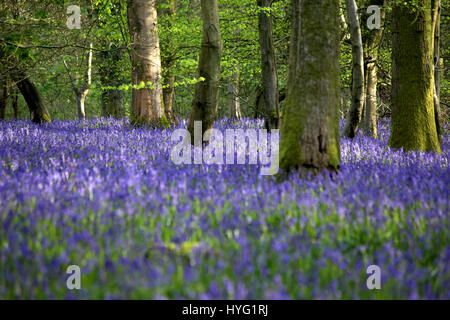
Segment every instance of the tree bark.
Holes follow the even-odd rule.
[[[198,69],[198,76],[204,78],[205,80],[197,83],[188,125],[188,129],[191,136],[191,144],[198,145],[199,141],[194,141],[194,121],[202,121],[202,137],[207,130],[212,129],[217,113],[218,103],[220,72],[220,64],[222,49],[222,45],[219,21],[218,5],[217,0],[201,0],[201,7],[203,22],[203,36]],[[210,137],[204,137],[207,143]]]
[[[235,71],[233,73],[229,80],[228,87],[228,99],[230,118],[235,119],[241,119],[241,114],[239,96],[239,66],[237,66]]]
[[[116,89],[104,89],[101,94],[102,116],[107,117],[111,116],[118,119],[122,118],[125,116],[123,107],[124,97],[123,91],[117,89],[117,88],[121,83],[121,71],[119,65],[123,57],[122,51],[118,50],[116,44],[111,44],[109,47],[110,50],[105,52],[101,52],[99,56],[100,58],[100,67],[99,65],[100,80],[103,86],[116,88]]]
[[[143,89],[133,89],[132,94],[132,122],[136,125],[144,124],[151,125],[159,125],[164,115],[164,111],[162,103],[163,98],[161,78],[161,66],[160,51],[157,22],[157,12],[155,4],[156,0],[128,0],[128,8],[127,6],[129,28],[131,43],[131,47],[132,77],[134,85],[146,84]]]
[[[393,148],[403,148],[404,151],[415,150],[440,152],[440,148],[435,121],[434,102],[433,52],[431,0],[420,0],[417,6],[413,6],[413,0],[394,4],[392,26],[393,33],[392,50],[392,113],[391,134],[389,142],[389,146]]]
[[[0,88],[1,92],[0,107],[0,119],[5,119],[6,108],[7,104],[8,92],[8,84],[6,78],[2,76],[0,79]]]
[[[377,138],[377,83],[378,85],[377,68],[378,54],[383,32],[383,28],[372,30],[366,30],[367,34],[364,38],[364,60],[366,73],[365,78],[366,76],[366,99],[364,109],[364,120],[362,124],[362,127],[366,135],[372,136],[373,138]],[[380,17],[381,21],[384,21],[386,12],[387,0],[370,0],[367,6],[376,5],[380,7]]]
[[[339,0],[293,0],[293,6],[294,18],[292,31],[289,64],[287,96],[284,105],[283,119],[281,128],[280,167],[286,171],[297,170],[302,173],[317,173],[323,169],[327,169],[334,172],[338,171],[340,164],[339,129],[339,35]]]
[[[441,122],[440,107],[440,68],[441,70],[440,61],[440,21],[441,11],[440,0],[432,0],[433,16],[433,49],[434,81],[434,104],[435,120],[439,143],[442,146],[443,139]]]
[[[44,121],[50,122],[50,117],[47,112],[44,106],[40,95],[38,90],[34,84],[30,79],[23,71],[16,67],[10,74],[11,79],[15,82],[26,102],[28,106],[30,113],[32,122],[40,124]]]
[[[279,108],[278,75],[277,70],[275,49],[273,37],[273,27],[271,14],[263,10],[261,10],[258,15],[258,20],[259,38],[261,53],[261,72],[262,78],[261,82],[262,92],[262,102],[264,106],[264,121],[266,129],[275,129],[279,128],[280,111]],[[272,0],[257,0],[257,3],[260,9],[271,9]]]
[[[162,54],[162,58],[163,88],[163,98],[165,115],[167,119],[170,123],[177,123],[177,120],[175,116],[173,107],[175,96],[175,76],[172,69],[174,68],[175,59],[173,49],[174,51],[174,44],[169,36],[166,40],[166,43],[161,43],[161,51],[165,54]],[[173,25],[172,18],[173,20],[176,10],[176,0],[161,0],[162,4],[163,3],[169,6],[161,11],[161,15],[166,16],[167,22],[167,29],[170,30]]]
[[[14,119],[18,119],[18,97],[19,95],[17,91],[17,88],[13,88],[12,90],[11,99],[11,103],[13,111],[14,117]]]
[[[350,32],[352,45],[352,59],[353,65],[352,74],[353,78],[352,91],[352,101],[346,124],[344,130],[344,135],[350,138],[354,138],[356,134],[361,121],[362,112],[364,107],[365,94],[364,85],[365,76],[364,75],[364,54],[362,42],[361,30],[358,15],[358,9],[355,0],[346,0],[346,3],[348,15],[348,23],[350,28]]]
[[[93,45],[91,42],[87,56],[87,63],[86,70],[84,75],[83,82],[79,88],[77,85],[66,62],[63,57],[63,62],[70,80],[71,86],[76,98],[77,114],[79,119],[85,119],[86,117],[85,104],[85,100],[89,92],[92,81],[92,71]]]

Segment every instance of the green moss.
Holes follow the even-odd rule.
[[[147,120],[144,116],[140,116],[132,115],[130,120],[131,126],[136,127],[160,128],[170,128],[170,123],[167,119],[165,115],[164,114],[160,117],[162,118]]]
[[[281,131],[280,152],[280,168],[286,171],[295,170],[313,173],[317,173],[323,169],[337,171],[340,163],[339,128],[339,95],[339,74],[338,43],[337,39],[338,31],[337,23],[338,1],[333,1],[326,4],[315,1],[306,1],[301,4],[301,14],[298,19],[306,21],[302,29],[296,30],[300,49],[297,57],[291,57],[289,68],[300,72],[289,72],[288,91],[283,108],[283,119]],[[329,45],[334,41],[334,46]]]
[[[395,6],[393,12],[394,20],[393,26],[394,30],[393,47],[393,82],[392,97],[393,109],[391,131],[389,146],[393,148],[403,148],[404,151],[417,150],[428,152],[433,151],[440,153],[440,149],[434,115],[433,87],[434,83],[432,63],[433,63],[431,40],[432,33],[431,10],[431,0],[420,0],[421,6],[414,10],[407,4],[402,3]]]
[[[42,118],[48,123],[52,123],[51,122],[50,116],[46,113],[44,113]]]

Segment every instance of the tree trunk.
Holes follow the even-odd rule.
[[[340,25],[341,29],[340,42],[341,44],[345,41],[350,39],[350,35],[348,32],[348,25],[346,20],[345,15],[341,7],[339,10]]]
[[[434,104],[435,120],[439,143],[442,146],[443,139],[442,132],[440,112],[440,68],[441,70],[440,61],[440,21],[441,11],[440,0],[432,0],[433,16],[433,42],[434,40],[433,46],[434,84],[435,82],[434,91]]]
[[[175,58],[175,52],[172,52],[174,47],[170,37],[168,37],[165,43],[161,43],[161,51],[165,54],[162,54],[162,58],[163,86],[163,98],[165,115],[167,119],[170,123],[178,123],[174,113],[173,108],[174,101],[175,95],[175,76],[172,69],[174,68]],[[160,14],[166,16],[167,20],[167,29],[170,30],[173,25],[173,21],[176,10],[176,0],[162,0],[160,1],[169,7],[162,9]]]
[[[67,72],[72,88],[76,98],[77,111],[77,115],[79,119],[86,119],[85,104],[85,100],[89,92],[92,81],[92,67],[93,49],[93,45],[91,42],[90,45],[87,57],[87,64],[86,69],[81,87],[77,87],[75,79],[72,75],[70,70],[64,58],[63,57],[63,62]]]
[[[116,88],[120,86],[121,82],[121,71],[120,64],[123,57],[122,53],[115,44],[109,44],[109,51],[99,53],[100,62],[99,65],[100,81],[104,87],[112,87]],[[124,97],[123,90],[111,89],[103,89],[101,95],[102,116],[107,117],[111,116],[118,119],[122,118],[125,116],[123,107]]]
[[[157,12],[155,4],[156,0],[128,0],[128,20],[131,43],[131,47],[132,77],[134,85],[146,85],[141,89],[133,89],[132,94],[132,122],[137,125],[142,124],[159,125],[164,115],[164,110],[162,104],[161,62],[157,22]]]
[[[123,106],[124,100],[123,91],[114,89],[108,89],[103,91],[101,96],[102,114],[105,117],[109,117],[111,116],[117,119],[124,118],[125,114],[124,113]],[[113,85],[117,87],[117,84]]]
[[[293,0],[294,19],[291,40],[287,97],[284,103],[283,119],[281,130],[280,161],[281,168],[287,171],[295,169],[303,173],[316,173],[324,169],[335,172],[339,169],[340,163],[339,130],[339,40],[339,0]]]
[[[7,102],[8,94],[8,86],[6,78],[2,76],[0,79],[0,88],[1,92],[0,107],[0,119],[5,119],[5,114]]]
[[[241,119],[241,114],[239,96],[239,67],[238,65],[236,72],[235,70],[229,80],[228,87],[228,99],[230,118],[235,119]]]
[[[163,96],[165,115],[169,123],[174,123],[176,124],[178,122],[174,113],[173,107],[175,96],[175,77],[172,72],[173,71],[168,71],[164,80]]]
[[[389,146],[393,148],[403,148],[404,151],[415,150],[441,152],[436,128],[433,95],[434,88],[433,65],[433,52],[431,0],[420,0],[416,7],[413,0],[409,0],[405,2],[395,3],[393,10],[392,28],[393,32],[392,51],[392,113],[391,134],[389,142]]]
[[[211,129],[217,114],[218,103],[220,72],[220,64],[222,48],[219,20],[218,5],[217,0],[201,0],[201,6],[203,22],[203,36],[198,69],[198,76],[206,79],[196,84],[195,92],[188,127],[191,137],[191,144],[198,145],[199,141],[194,141],[194,121],[202,121],[202,137],[207,130]],[[204,137],[207,143],[210,137]]]
[[[361,121],[362,112],[364,107],[365,94],[364,85],[365,76],[364,75],[364,55],[362,42],[361,31],[358,15],[358,9],[355,0],[346,0],[346,4],[348,13],[348,23],[350,28],[350,32],[352,45],[352,58],[353,64],[352,75],[353,79],[352,84],[352,101],[346,124],[344,130],[344,135],[350,138],[354,138],[356,134]]]
[[[88,53],[88,57],[87,68],[84,81],[81,87],[76,93],[77,93],[77,97],[76,98],[77,102],[78,118],[81,119],[85,119],[86,117],[85,106],[85,100],[89,92],[89,89],[91,85],[92,81],[92,71],[93,45],[94,44],[90,43],[90,48]]]
[[[366,99],[364,109],[364,120],[362,124],[363,129],[366,135],[369,135],[377,139],[377,115],[376,111],[377,107],[377,83],[378,85],[377,68],[378,54],[383,32],[383,28],[365,31],[368,33],[364,38],[364,58],[366,74],[365,73],[366,81]],[[380,20],[384,22],[387,2],[386,0],[370,0],[367,6],[376,5],[380,7]],[[363,23],[362,25],[367,25]]]
[[[17,88],[13,88],[12,90],[11,99],[12,107],[14,115],[14,119],[18,119],[18,97],[19,95],[17,91]]]
[[[11,79],[15,82],[20,91],[24,98],[28,106],[30,113],[32,122],[40,124],[44,121],[50,122],[50,117],[45,108],[38,90],[34,84],[26,74],[16,66],[10,74]]]
[[[278,77],[274,42],[273,35],[272,14],[262,10],[259,13],[258,18],[259,38],[261,53],[261,71],[262,79],[261,83],[262,89],[262,102],[264,105],[264,121],[266,129],[275,129],[279,128],[280,111],[279,106]],[[270,9],[272,0],[257,0],[257,3],[260,9]]]
[[[76,99],[78,116],[79,119],[84,119],[86,118],[85,109],[85,99],[87,95],[88,94],[80,93],[76,95]]]

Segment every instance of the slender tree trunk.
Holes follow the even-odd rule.
[[[280,160],[280,167],[285,170],[298,170],[302,173],[316,173],[324,169],[335,172],[339,169],[340,163],[339,130],[339,25],[339,0],[293,0],[294,19],[292,31],[289,64],[287,96],[284,105],[284,114],[281,131]]]
[[[87,94],[83,93],[79,93],[76,95],[76,99],[78,116],[79,119],[84,119],[86,118],[85,107],[85,101]]]
[[[377,130],[377,112],[376,114],[377,106],[377,86],[378,82],[377,71],[377,67],[375,63],[368,63],[366,71],[366,99],[364,109],[365,114],[363,124],[363,130],[365,134],[374,137],[372,138],[377,138],[378,133]]]
[[[431,0],[418,0],[418,6],[413,5],[413,0],[408,1],[396,2],[393,8],[392,28],[393,32],[392,51],[392,113],[391,134],[389,142],[389,146],[393,148],[401,148],[405,151],[413,150],[432,151],[441,152],[436,128],[433,95],[434,94],[432,20]]]
[[[5,119],[5,114],[7,102],[8,94],[8,85],[7,81],[5,77],[1,77],[0,80],[1,99],[0,100],[0,119]]]
[[[161,43],[161,51],[165,54],[162,54],[162,58],[163,86],[163,98],[165,115],[167,119],[170,123],[178,123],[174,113],[173,108],[174,101],[175,95],[175,76],[173,72],[174,65],[175,61],[175,52],[172,52],[174,47],[170,37],[166,38],[166,43]],[[176,0],[162,0],[160,1],[169,7],[162,9],[160,14],[165,16],[167,20],[167,29],[170,30],[173,26],[173,21],[176,10]]]
[[[237,66],[236,71],[235,70],[229,80],[228,87],[228,99],[230,118],[237,119],[241,119],[241,114],[239,96],[239,66]]]
[[[275,49],[273,37],[273,31],[272,18],[271,14],[263,10],[259,12],[258,18],[259,38],[261,53],[261,63],[262,79],[261,83],[262,91],[262,102],[264,106],[264,111],[265,129],[274,129],[279,128],[280,111],[279,108],[278,75],[277,70]],[[258,6],[263,9],[270,9],[271,7],[272,0],[257,0]]]
[[[121,83],[121,70],[120,65],[123,55],[121,51],[117,50],[117,46],[114,44],[109,45],[109,51],[99,53],[100,62],[99,67],[100,79],[103,86],[117,88]],[[123,91],[115,89],[104,89],[101,94],[102,116],[107,117],[122,118],[125,116],[123,107],[124,97]]]
[[[12,91],[11,98],[12,107],[14,115],[14,119],[18,119],[18,99],[19,93],[17,92],[17,88],[13,88]]]
[[[358,15],[358,9],[355,0],[346,0],[348,15],[348,23],[350,27],[350,31],[352,46],[352,57],[353,65],[352,74],[353,78],[352,91],[352,101],[346,124],[344,130],[344,135],[350,138],[354,138],[356,134],[361,121],[362,112],[364,107],[365,94],[364,85],[365,76],[364,75],[364,55],[362,42],[361,31]]]
[[[132,96],[132,122],[135,124],[148,124],[159,125],[164,115],[164,109],[162,103],[163,98],[162,87],[160,50],[158,33],[157,20],[156,0],[128,0],[128,20],[131,43],[132,78],[134,85],[145,84],[145,88],[139,89],[133,89]]]
[[[165,110],[165,115],[167,119],[170,123],[174,123],[176,124],[178,122],[175,115],[173,105],[174,105],[175,93],[175,77],[172,71],[168,71],[168,75],[167,73],[165,80],[164,78],[163,98]]]
[[[79,119],[85,119],[86,117],[85,104],[85,100],[89,92],[92,81],[92,69],[93,45],[94,44],[90,43],[90,48],[87,55],[87,64],[86,69],[81,87],[77,87],[76,81],[72,75],[70,70],[64,58],[63,57],[63,62],[65,67],[74,93],[76,98],[77,111],[77,115]]]
[[[345,15],[341,7],[339,10],[339,18],[341,28],[340,43],[350,39],[350,35],[348,32],[348,25],[346,20]]]
[[[441,11],[440,0],[432,0],[433,16],[433,45],[434,85],[434,104],[435,120],[439,143],[442,147],[442,141],[443,141],[440,112],[440,54],[440,21]]]
[[[377,107],[377,83],[378,85],[377,68],[378,54],[383,32],[383,28],[380,29],[366,30],[366,35],[364,38],[364,46],[365,50],[364,54],[366,85],[365,84],[366,92],[366,99],[364,109],[364,119],[362,127],[366,135],[369,135],[377,139],[377,115],[376,111]],[[387,0],[370,0],[368,4],[369,6],[374,5],[378,5],[380,8],[380,17],[381,21],[385,21],[385,16]],[[362,25],[367,25],[363,23]]]
[[[222,44],[220,31],[218,5],[217,0],[201,0],[201,7],[203,22],[203,36],[198,69],[198,76],[204,78],[205,80],[197,83],[196,85],[192,108],[188,125],[188,129],[191,136],[191,144],[196,145],[202,142],[194,141],[194,121],[202,121],[202,137],[207,130],[211,129],[217,114],[218,103],[220,72],[220,64],[222,48]],[[210,137],[204,137],[207,143]]]

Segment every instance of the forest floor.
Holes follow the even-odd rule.
[[[450,176],[449,159],[450,135],[445,135],[442,155],[396,151],[387,147],[389,123],[380,123],[378,140],[359,135],[352,141],[341,139],[342,161],[340,173],[332,179],[326,174],[305,181],[293,175],[281,183],[276,177],[260,175],[259,165],[174,165],[169,157],[174,144],[170,138],[174,129],[131,129],[125,121],[99,119],[86,122],[58,121],[38,127],[27,121],[0,121],[0,299],[22,298],[79,299],[95,298],[200,299],[301,299],[307,298],[354,299],[450,299],[450,245],[449,192]],[[69,290],[66,285],[69,276],[66,272],[68,265],[79,265],[81,272],[81,290]],[[369,290],[366,284],[369,265],[378,265],[381,271],[381,290]],[[262,127],[260,122],[245,119],[238,124],[223,118],[215,126],[220,129],[239,127]]]

